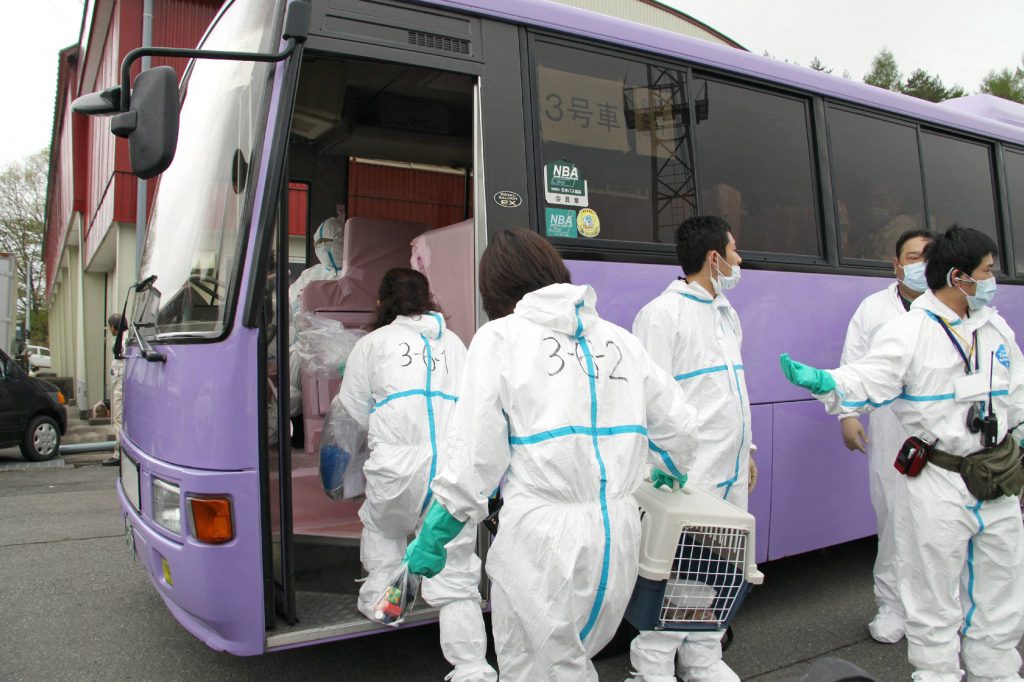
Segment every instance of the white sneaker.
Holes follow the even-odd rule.
[[[711,665],[697,668],[691,668],[685,671],[683,678],[684,682],[741,682],[739,677],[722,659]]]
[[[1014,674],[1007,676],[995,677],[979,676],[968,673],[967,678],[968,682],[1022,682],[1022,677],[1018,674]]]
[[[887,604],[882,604],[877,613],[868,626],[871,637],[875,640],[882,643],[896,643],[903,639],[905,632],[904,617]]]

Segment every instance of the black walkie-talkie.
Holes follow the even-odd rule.
[[[998,443],[999,436],[998,431],[998,419],[994,411],[993,398],[993,382],[994,358],[995,352],[990,352],[990,377],[988,399],[988,409],[985,417],[982,421],[984,446],[988,448],[995,447]]]

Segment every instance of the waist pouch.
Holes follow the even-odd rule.
[[[966,456],[960,457],[934,449],[929,459],[929,463],[961,475],[969,492],[980,500],[991,500],[1004,496],[1016,496],[1024,492],[1024,467],[1018,442],[1008,433],[1003,441],[997,445]]]

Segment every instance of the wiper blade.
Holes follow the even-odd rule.
[[[125,296],[121,314],[121,322],[117,331],[113,351],[114,357],[118,359],[122,359],[123,355],[124,332],[128,329],[125,320],[130,292],[134,289],[137,293],[150,287],[157,280],[157,275],[154,274],[132,284]],[[139,333],[135,330],[136,338]]]
[[[132,321],[131,325],[135,338],[139,345],[142,357],[149,362],[158,362],[165,363],[167,359],[165,354],[155,351],[147,340],[143,337],[139,331],[140,326],[146,326],[148,327],[155,326],[151,324],[143,325]]]

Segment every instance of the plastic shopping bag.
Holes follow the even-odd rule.
[[[402,622],[413,606],[420,587],[421,577],[410,572],[407,565],[404,561],[390,578],[387,585],[381,594],[375,601],[373,607],[373,620],[385,625],[396,626]]]
[[[328,318],[318,316],[313,313],[303,313],[295,316],[293,320],[295,327],[295,342],[292,348],[292,362],[297,364],[306,375],[323,379],[336,379],[343,374],[347,359],[356,342],[366,333],[362,330],[346,329],[341,322]]]
[[[366,433],[348,414],[341,403],[340,398],[336,396],[332,402],[322,428],[319,450],[319,468],[323,490],[332,499],[350,498],[363,493],[362,465],[366,460]]]

